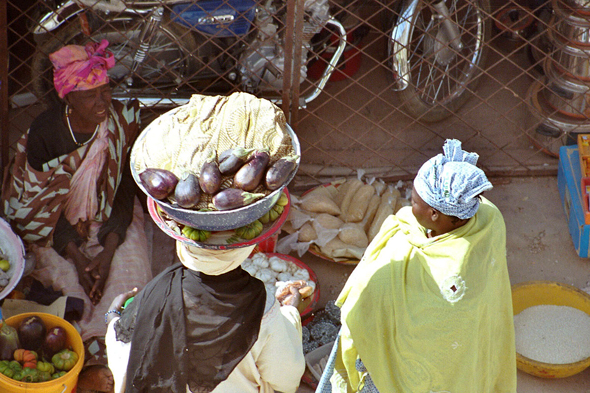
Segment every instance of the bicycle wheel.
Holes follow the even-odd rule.
[[[446,39],[441,20],[427,1],[422,1],[413,16],[410,39],[408,49],[409,87],[399,92],[403,101],[403,109],[410,115],[423,121],[434,122],[447,118],[459,109],[470,96],[479,81],[478,77],[485,66],[487,54],[486,46],[491,34],[491,23],[489,17],[490,7],[489,0],[446,0],[450,17],[459,30],[462,46],[459,51],[450,46],[450,40]]]
[[[167,93],[177,90],[180,84],[190,78],[191,72],[194,72],[194,57],[190,54],[197,51],[197,46],[192,36],[174,24],[162,25],[156,32],[145,59],[133,76],[133,84],[128,85],[126,80],[130,73],[132,61],[137,48],[143,20],[130,18],[107,22],[98,28],[89,36],[83,34],[79,24],[73,23],[66,26],[38,47],[33,59],[32,70],[33,89],[38,98],[50,102],[58,99],[53,86],[53,68],[48,55],[66,45],[84,45],[90,41],[99,42],[103,39],[109,40],[108,50],[114,54],[116,60],[115,66],[108,71],[113,89],[113,98],[128,99],[139,96],[154,95],[165,97]]]

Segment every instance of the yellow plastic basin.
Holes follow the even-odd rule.
[[[583,291],[570,285],[551,281],[531,281],[512,285],[513,314],[516,315],[527,308],[539,305],[548,305],[567,306],[575,308],[585,312],[590,315],[590,295]],[[590,366],[590,357],[574,363],[560,364],[555,364],[540,362],[526,357],[516,352],[517,368],[522,371],[535,376],[545,378],[562,378],[574,375],[584,370]]]
[[[4,375],[0,374],[0,393],[76,393],[78,377],[84,363],[84,347],[82,339],[79,333],[70,323],[63,319],[51,314],[36,312],[15,315],[6,319],[6,323],[10,326],[17,328],[22,320],[33,315],[39,316],[44,322],[48,329],[58,326],[63,327],[66,331],[67,337],[66,342],[67,346],[77,353],[79,358],[76,364],[63,376],[50,381],[42,382],[30,383],[14,380]]]

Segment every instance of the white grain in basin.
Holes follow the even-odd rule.
[[[516,347],[516,351],[527,358],[541,362],[555,364],[565,364],[577,362],[590,356],[590,315],[573,307],[550,305],[531,306],[514,316]]]

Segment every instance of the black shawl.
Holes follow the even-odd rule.
[[[209,393],[227,377],[250,350],[257,339],[265,307],[266,291],[263,283],[249,274],[240,267],[222,275],[212,276],[190,270],[179,263],[166,269],[149,283],[143,289],[123,312],[115,327],[118,341],[131,342],[131,349],[127,372],[126,393],[162,392],[185,393],[187,383],[192,393]]]

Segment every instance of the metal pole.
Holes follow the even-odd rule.
[[[291,77],[292,83],[292,94],[291,117],[291,126],[296,132],[297,128],[299,109],[300,83],[302,44],[303,27],[304,17],[304,11],[305,0],[297,0],[297,4],[295,16],[295,36],[293,44],[294,45]]]
[[[0,180],[4,171],[8,164],[9,140],[8,101],[8,48],[7,35],[8,31],[7,20],[7,0],[0,0],[0,150],[2,170],[0,173]]]
[[[285,30],[285,60],[283,74],[282,105],[282,109],[286,117],[288,123],[291,123],[291,93],[292,81],[293,47],[296,10],[295,11],[297,0],[287,0],[287,14]]]

